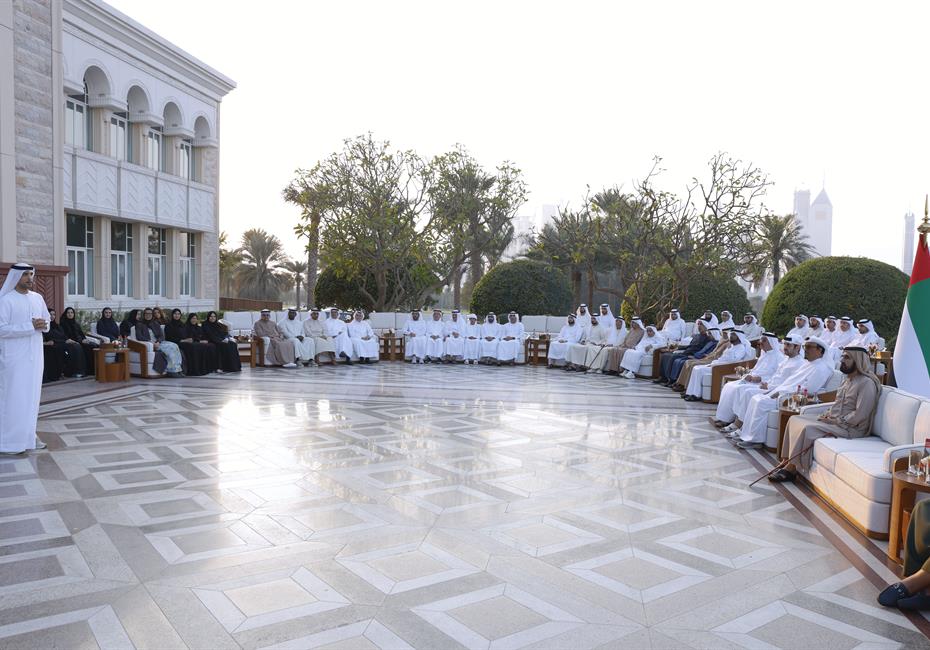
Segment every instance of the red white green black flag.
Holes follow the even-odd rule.
[[[930,397],[930,250],[928,250],[927,233],[921,232],[910,282],[894,352],[894,373],[897,386],[908,392],[925,397]]]

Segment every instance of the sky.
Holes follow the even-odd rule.
[[[775,183],[765,202],[777,214],[792,211],[794,189],[810,188],[813,198],[824,186],[833,204],[833,254],[864,255],[901,266],[904,212],[921,214],[930,183],[926,30],[930,23],[930,3],[783,2],[502,2],[261,0],[108,0],[111,5],[236,81],[238,87],[223,100],[221,110],[220,226],[235,241],[246,228],[260,226],[282,238],[289,254],[302,257],[302,244],[291,234],[299,212],[282,201],[281,192],[299,167],[308,167],[340,148],[343,140],[366,132],[429,157],[461,143],[488,169],[507,159],[523,170],[530,194],[520,214],[539,213],[543,204],[578,204],[587,187],[631,186],[649,171],[653,156],[663,156],[662,188],[675,191],[706,169],[706,161],[719,150],[758,165]]]

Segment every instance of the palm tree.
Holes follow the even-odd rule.
[[[778,282],[783,273],[788,271],[815,254],[815,249],[807,240],[807,236],[794,214],[783,216],[769,214],[761,216],[757,228],[757,244],[760,269],[755,274],[755,280],[759,281],[765,273],[771,273],[773,285]]]
[[[286,287],[288,280],[287,275],[281,272],[281,266],[287,259],[279,238],[261,229],[250,229],[243,233],[239,250],[242,256],[242,262],[237,272],[236,277],[239,284],[240,297],[255,299],[277,299],[281,291]]]
[[[232,250],[226,248],[228,236],[225,231],[220,233],[219,240],[219,266],[220,280],[223,293],[226,297],[233,297],[237,270],[242,261],[242,254],[238,249]]]
[[[295,287],[295,304],[298,309],[300,308],[300,300],[301,286],[304,281],[304,277],[307,272],[308,267],[307,262],[289,259],[279,266],[287,273],[289,282],[293,283]]]

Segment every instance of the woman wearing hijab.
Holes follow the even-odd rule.
[[[153,309],[147,307],[142,314],[142,319],[137,322],[133,329],[134,339],[144,342],[152,342],[155,352],[155,357],[153,365],[156,372],[167,372],[168,377],[179,377],[183,376],[182,354],[177,344],[166,340],[164,332],[160,324],[153,318]]]
[[[218,371],[227,372],[241,372],[241,361],[239,355],[237,342],[229,335],[228,330],[219,320],[216,311],[209,311],[206,320],[201,327],[206,340],[215,346],[219,368]]]
[[[87,374],[94,374],[94,348],[99,347],[99,342],[88,338],[82,329],[76,318],[75,310],[71,307],[67,307],[64,312],[61,321],[61,327],[69,343],[74,342],[79,344],[83,350]]]
[[[179,347],[186,361],[186,376],[202,376],[211,372],[209,368],[208,351],[203,344],[195,342],[192,333],[188,332],[188,328],[182,317],[182,312],[177,308],[171,311],[171,318],[165,329],[165,338]]]
[[[165,316],[163,310],[157,306],[153,308],[153,319],[158,323],[164,328],[168,324],[168,320]]]
[[[87,374],[85,357],[81,345],[75,342],[70,343],[61,326],[56,319],[56,313],[54,309],[49,309],[50,319],[48,332],[43,333],[43,342],[53,350],[59,367],[58,375],[63,374],[67,377],[81,378]]]
[[[64,336],[56,320],[55,310],[49,307],[49,332],[42,332],[44,364],[42,384],[59,380],[63,374],[66,357],[66,345],[64,341]],[[53,328],[57,328],[60,337],[52,334]],[[83,361],[83,353],[80,356]]]
[[[219,368],[218,355],[216,346],[212,344],[206,336],[196,313],[189,313],[186,323],[186,333],[195,345],[202,347],[206,373],[218,372]]]
[[[101,317],[97,322],[96,331],[98,336],[106,337],[111,343],[120,337],[120,327],[113,318],[113,312],[111,308],[107,307],[102,310]]]
[[[131,309],[125,316],[119,325],[119,333],[121,337],[126,338],[132,336],[133,329],[138,321],[140,310],[138,309]]]

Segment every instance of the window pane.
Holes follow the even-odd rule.
[[[76,252],[72,250],[67,250],[69,271],[68,276],[68,295],[75,295],[77,290],[77,273]]]
[[[68,214],[66,218],[67,219],[66,232],[66,245],[70,246],[74,246],[82,248],[86,246],[86,218],[82,216]]]
[[[86,268],[86,275],[84,288],[81,293],[89,297],[94,297],[94,269],[93,254],[87,254],[82,251],[79,256],[85,260]],[[82,264],[82,270],[84,267]]]
[[[158,228],[148,227],[148,252],[152,254],[160,254],[160,233]]]
[[[120,295],[118,279],[118,256],[115,254],[111,254],[111,267],[110,271],[111,275],[111,294],[116,295]]]

